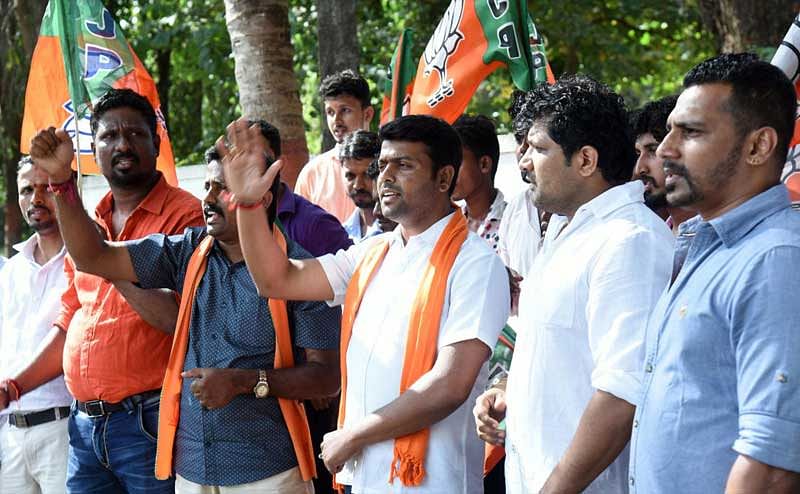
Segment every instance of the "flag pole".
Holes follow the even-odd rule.
[[[80,139],[79,118],[74,100],[72,103],[73,117],[75,124],[76,145],[77,149],[75,155],[76,157],[77,185],[79,196],[83,198],[83,177],[81,171],[81,152]]]

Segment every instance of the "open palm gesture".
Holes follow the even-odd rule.
[[[228,125],[226,134],[227,140],[221,136],[216,143],[216,147],[221,157],[226,184],[232,195],[232,201],[239,203],[254,203],[264,199],[268,202],[272,200],[269,191],[281,168],[280,161],[267,166],[268,144],[257,124],[250,125],[247,119],[241,118]]]
[[[63,130],[51,127],[38,132],[31,141],[30,155],[36,167],[48,174],[52,183],[61,183],[67,181],[72,177],[71,165],[74,155],[73,144],[67,133]]]

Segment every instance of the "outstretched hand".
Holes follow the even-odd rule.
[[[62,129],[50,128],[38,132],[31,141],[30,155],[35,166],[48,174],[52,183],[64,183],[72,177],[71,165],[74,155],[73,144],[67,133]]]
[[[226,133],[227,140],[221,136],[217,141],[216,148],[221,157],[226,184],[232,195],[232,200],[237,203],[252,204],[264,199],[269,204],[272,199],[270,189],[282,166],[279,161],[267,166],[268,144],[257,124],[250,125],[247,119],[243,117],[228,125]]]

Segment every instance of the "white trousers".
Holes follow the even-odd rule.
[[[0,451],[2,455],[2,462],[0,466],[0,494],[62,494],[66,492],[66,481],[67,459],[69,443],[66,417],[61,419],[27,428],[18,428],[7,423],[7,417],[3,416],[0,420],[5,423],[0,428]]]
[[[312,482],[303,482],[298,466],[289,470],[255,482],[230,486],[209,486],[196,484],[185,479],[179,475],[176,476],[175,489],[176,494],[314,494],[314,488]]]

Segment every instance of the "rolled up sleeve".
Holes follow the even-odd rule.
[[[783,245],[772,249],[753,261],[750,268],[742,276],[732,308],[733,314],[732,344],[735,350],[737,373],[737,394],[739,402],[739,435],[733,445],[734,450],[768,465],[800,473],[800,356],[800,331],[797,314],[797,295],[800,291],[800,278],[795,270],[800,263],[800,246]]]
[[[591,379],[594,389],[605,391],[634,405],[639,405],[642,397],[642,371],[644,356],[644,340],[647,321],[652,310],[668,283],[671,270],[672,250],[671,238],[665,238],[654,232],[641,229],[633,231],[604,246],[590,273],[588,302],[586,306],[586,315],[589,331],[589,342],[594,363]]]

